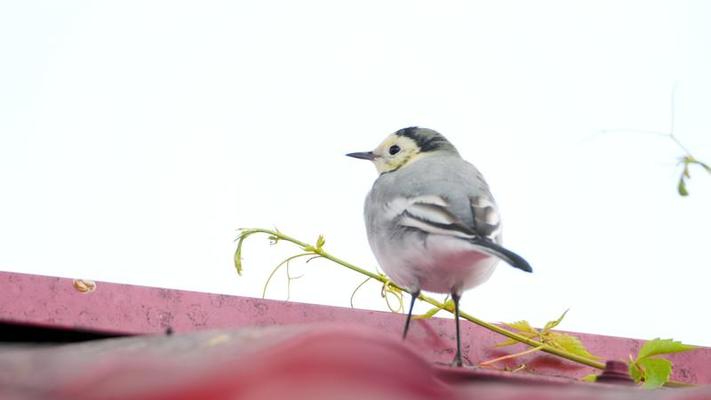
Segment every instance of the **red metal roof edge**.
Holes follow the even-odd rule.
[[[404,316],[393,313],[289,302],[102,282],[97,282],[95,290],[83,293],[77,289],[72,279],[6,272],[0,272],[0,321],[125,334],[142,334],[161,333],[168,329],[181,332],[209,329],[312,323],[353,324],[374,328],[381,332],[397,335],[401,332]],[[448,363],[452,359],[453,327],[451,319],[433,318],[414,321],[407,342],[432,362]],[[473,324],[463,323],[462,327],[463,351],[466,359],[474,364],[520,350],[516,347],[504,349],[493,346],[502,339],[498,335]],[[669,357],[675,364],[673,379],[691,383],[711,383],[711,348],[700,348],[690,352],[674,354]],[[577,378],[599,371],[548,355],[534,354],[508,361],[508,368],[524,364],[527,370],[541,374]],[[636,354],[643,341],[632,339],[580,333],[575,333],[592,353],[608,359],[626,360],[629,354]]]

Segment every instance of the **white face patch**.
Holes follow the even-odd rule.
[[[420,150],[415,141],[410,138],[393,134],[387,137],[373,152],[376,156],[373,161],[379,173],[389,172],[399,168],[416,158],[416,156],[420,154]]]

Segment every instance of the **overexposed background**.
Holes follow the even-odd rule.
[[[670,130],[671,92],[676,82],[675,133],[697,158],[711,162],[711,3],[703,1],[472,2],[383,1],[306,1],[180,2],[0,1],[0,269],[4,270],[260,297],[267,274],[280,259],[297,250],[284,245],[269,247],[265,238],[248,241],[244,250],[245,276],[237,278],[232,262],[237,227],[274,227],[306,241],[325,234],[327,250],[358,265],[375,269],[362,222],[362,202],[376,174],[371,164],[344,157],[346,152],[371,150],[389,133],[411,124],[443,132],[486,176],[503,211],[506,245],[526,257],[536,270],[530,275],[501,265],[490,282],[464,295],[462,308],[489,321],[529,320],[538,326],[571,308],[562,329],[644,338],[671,337],[690,343],[710,345],[708,311],[711,175],[693,168],[688,199],[675,193],[682,151],[668,138],[633,132],[600,133],[606,129]],[[291,300],[345,306],[361,277],[324,261],[292,265],[292,272],[305,275],[292,283]],[[385,309],[378,285],[370,284],[355,296],[356,307]],[[286,298],[285,277],[280,273],[270,287],[268,298]]]

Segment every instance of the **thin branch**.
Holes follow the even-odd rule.
[[[364,285],[372,278],[368,277],[356,287],[352,293],[350,298],[350,302],[351,308],[355,308],[353,300],[354,300],[354,297],[358,290]]]
[[[691,153],[681,142],[675,135],[676,105],[676,93],[678,85],[678,82],[674,82],[671,93],[670,106],[670,128],[668,132],[655,131],[651,130],[629,129],[609,129],[601,130],[600,133],[621,132],[625,132],[647,134],[667,137],[676,143],[676,144],[686,155],[690,157]]]
[[[386,280],[383,284],[381,295],[385,300],[388,307],[392,312],[399,312],[404,311],[404,306],[402,293],[402,289],[401,289],[388,280]],[[388,297],[388,293],[392,294],[398,301],[398,308],[393,308]]]
[[[292,276],[290,270],[290,264],[288,261],[286,264],[287,286],[287,299],[285,300],[289,301],[291,297],[291,287],[292,281],[302,278],[305,275],[303,274],[296,276]],[[309,260],[305,261],[308,262]]]
[[[690,152],[680,141],[673,133],[670,133],[669,136],[682,150],[686,153],[687,157],[692,157]]]
[[[310,253],[303,253],[289,257],[278,264],[271,272],[263,288],[262,297],[264,299],[266,295],[266,291],[271,280],[275,274],[279,269],[281,267],[285,264],[288,264],[292,260],[301,257],[310,255]],[[287,275],[288,277],[288,273],[287,271]]]
[[[479,366],[487,366],[498,362],[517,357],[533,353],[543,349],[540,347],[534,347],[521,352],[510,354],[489,360],[480,363]]]

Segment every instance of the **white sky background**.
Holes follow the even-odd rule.
[[[602,129],[627,128],[667,131],[670,125],[670,92],[676,81],[676,134],[697,158],[711,162],[711,3],[702,1],[476,2],[404,2],[263,1],[257,2],[55,2],[5,1],[0,4],[0,270],[257,296],[272,266],[297,248],[267,246],[266,238],[255,238],[245,244],[245,276],[237,278],[232,262],[237,227],[274,227],[306,241],[324,233],[328,251],[361,266],[375,268],[362,221],[362,202],[377,174],[370,164],[343,156],[346,152],[370,150],[391,132],[415,124],[441,131],[486,175],[503,213],[506,245],[531,261],[535,274],[525,274],[501,264],[489,283],[464,294],[463,309],[490,321],[530,320],[537,326],[571,308],[562,329],[645,338],[672,337],[691,343],[711,345],[708,290],[711,280],[709,246],[711,175],[693,169],[687,199],[675,193],[680,151],[670,139],[634,133],[599,134]],[[346,306],[361,276],[325,262],[292,265],[293,272],[305,276],[292,284],[292,300]],[[357,293],[357,307],[385,309],[375,283]],[[271,285],[268,298],[286,298],[283,273]]]

